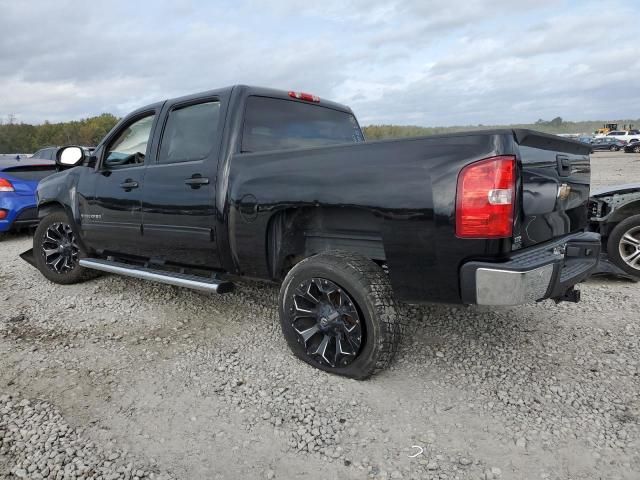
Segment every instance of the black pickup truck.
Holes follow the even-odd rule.
[[[587,231],[590,175],[589,145],[531,131],[506,129],[367,143],[351,109],[309,94],[243,86],[235,86],[148,105],[123,118],[90,155],[74,145],[58,150],[57,161],[64,170],[41,181],[37,193],[40,222],[32,251],[23,253],[50,281],[66,284],[81,281],[97,270],[219,293],[232,291],[234,277],[243,276],[281,283],[279,309],[283,333],[296,356],[321,369],[355,378],[365,378],[390,363],[404,329],[395,302],[434,302],[493,305],[513,305],[546,299],[578,301],[579,293],[573,286],[588,277],[599,261],[600,235]]]

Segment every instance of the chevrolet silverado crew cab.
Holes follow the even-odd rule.
[[[23,254],[51,281],[63,284],[79,282],[98,270],[217,293],[231,292],[234,278],[244,276],[280,283],[279,312],[283,334],[295,355],[320,369],[355,378],[365,378],[390,363],[404,330],[395,303],[440,302],[458,304],[513,305],[545,299],[578,301],[574,285],[588,277],[597,264],[600,250],[599,234],[586,231],[590,181],[589,145],[533,131],[506,129],[367,143],[351,109],[309,94],[243,86],[236,86],[147,105],[122,119],[90,155],[73,145],[56,152],[61,171],[41,181],[37,190],[39,225],[33,240],[33,250]]]

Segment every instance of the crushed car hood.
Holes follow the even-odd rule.
[[[606,196],[616,194],[630,193],[633,192],[640,191],[640,183],[633,184],[628,184],[611,186],[607,186],[596,188],[591,190],[591,197]]]

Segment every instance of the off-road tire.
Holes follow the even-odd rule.
[[[49,214],[41,220],[34,234],[33,241],[33,252],[35,262],[40,272],[49,280],[55,283],[62,284],[72,284],[84,281],[96,275],[90,270],[82,267],[76,263],[71,271],[61,273],[56,272],[47,266],[42,247],[46,233],[49,227],[54,224],[59,223],[70,225],[70,222],[66,214],[60,209]],[[79,258],[88,256],[79,244]]]
[[[346,252],[332,251],[310,257],[298,263],[289,271],[280,289],[279,302],[279,310],[282,330],[288,344],[295,356],[313,366],[331,373],[361,380],[365,379],[390,365],[398,349],[403,332],[403,326],[400,322],[390,282],[387,275],[379,265],[364,257]],[[295,290],[305,281],[312,278],[322,278],[334,283],[352,298],[357,307],[364,330],[362,337],[363,341],[359,351],[354,360],[347,366],[330,366],[307,353],[303,342],[293,325],[292,315]]]
[[[640,277],[640,270],[634,268],[626,263],[622,258],[620,252],[620,242],[624,234],[634,227],[640,227],[640,215],[634,215],[624,220],[616,225],[611,232],[607,241],[607,250],[610,260],[617,266],[633,276]]]

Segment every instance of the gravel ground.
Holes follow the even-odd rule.
[[[364,383],[324,374],[292,358],[279,331],[275,286],[243,282],[234,294],[211,298],[191,291],[108,275],[82,284],[67,287],[51,284],[16,255],[30,247],[29,235],[6,235],[0,244],[0,478],[93,478],[260,479],[264,478],[347,479],[634,479],[640,478],[640,290],[638,284],[612,279],[595,278],[582,286],[583,302],[556,306],[548,301],[524,307],[491,309],[440,305],[404,308],[411,332],[393,367]],[[640,156],[608,153],[593,155],[595,185],[640,181]]]

